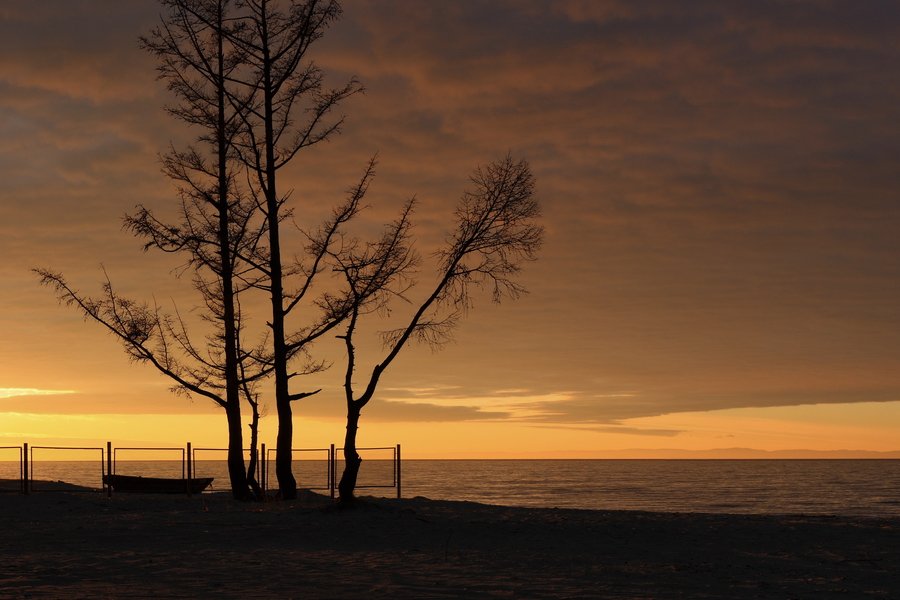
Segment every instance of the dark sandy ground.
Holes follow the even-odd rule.
[[[900,598],[900,521],[798,516],[744,516],[508,508],[451,501],[367,499],[354,509],[338,509],[326,498],[306,492],[299,501],[241,505],[220,494],[199,497],[122,495],[109,499],[98,493],[43,492],[30,495],[0,494],[0,598],[506,598],[761,599]]]

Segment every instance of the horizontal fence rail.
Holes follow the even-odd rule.
[[[333,480],[334,444],[327,448],[308,448],[292,449],[292,473],[299,486],[310,490],[328,490],[333,498],[335,486]],[[276,461],[271,457],[278,452],[273,448],[266,449],[263,444],[263,454],[265,458],[263,469],[263,488],[266,493],[270,490],[269,484],[270,480],[269,471],[270,465]],[[306,476],[310,471],[315,472],[320,467],[319,476],[324,475],[324,480]],[[317,463],[315,469],[303,463]],[[319,456],[319,458],[302,458],[305,456]],[[300,458],[294,459],[298,454]]]
[[[191,449],[190,442],[188,446],[191,457],[188,465],[192,465],[191,477],[197,480],[197,469],[198,463],[197,453],[208,453],[225,454],[225,459],[215,459],[219,462],[224,462],[226,465],[226,475],[227,473],[227,458],[228,448],[201,447]],[[248,448],[243,448],[244,459],[248,461],[252,458],[256,459],[256,466],[253,474],[256,482],[261,484],[263,473],[263,469],[258,459],[259,455],[259,451]],[[202,476],[209,476],[210,474],[204,467],[207,465],[202,465],[200,471]],[[209,462],[214,459],[203,459],[198,462]]]
[[[108,461],[109,457],[104,447],[56,446],[32,446],[28,447],[27,444],[23,446],[27,457],[27,461],[24,484],[26,494],[36,491],[44,492],[53,491],[59,492],[64,491],[78,491],[71,489],[67,489],[59,487],[55,489],[35,489],[33,484],[34,480],[35,460],[35,450],[39,451],[39,455],[48,452],[58,452],[63,451],[67,453],[77,453],[81,452],[92,453],[99,453],[100,473],[100,485],[97,489],[101,490],[105,488],[109,490],[104,481],[105,477],[108,472]]]
[[[9,475],[18,470],[18,484],[15,489],[0,486],[0,492],[19,492],[26,495],[35,492],[61,491],[68,492],[105,492],[109,497],[114,492],[111,475],[123,475],[122,469],[124,464],[144,472],[128,472],[131,476],[153,478],[165,475],[168,469],[151,463],[180,462],[182,480],[186,481],[185,492],[190,496],[192,480],[197,479],[198,469],[202,477],[221,477],[223,463],[225,476],[227,481],[227,448],[195,447],[189,442],[183,447],[113,447],[112,442],[107,442],[105,447],[79,446],[30,446],[27,442],[20,446],[0,446],[0,462],[5,452],[18,460],[2,461],[10,463]],[[338,485],[338,461],[343,466],[343,449],[332,444],[327,448],[291,448],[293,475],[302,488],[312,490],[326,490],[334,499]],[[397,498],[402,495],[401,445],[357,448],[356,452],[363,460],[356,489],[395,488]],[[270,485],[270,465],[275,463],[276,450],[261,444],[258,453],[248,448],[243,449],[244,459],[256,458],[254,474],[264,496],[278,487]],[[94,486],[92,468],[82,468],[73,485],[65,485],[64,474],[58,471],[53,476],[40,463],[67,463],[86,465],[99,461],[99,484]],[[149,453],[174,455],[179,458],[169,460],[151,459],[122,459],[123,456],[145,455]],[[56,485],[34,486],[36,470],[38,477],[57,478]],[[96,457],[89,460],[71,460],[72,454],[94,453]],[[0,471],[0,481],[17,482],[13,478]],[[64,453],[67,459],[48,459],[46,455]],[[219,463],[217,472],[211,463]],[[211,454],[220,458],[203,458]]]
[[[401,449],[401,444],[395,446],[381,447],[365,447],[355,448],[362,461],[360,468],[360,476],[355,489],[396,488],[396,497],[400,499],[402,494]],[[382,463],[391,460],[391,483],[367,483],[365,468],[367,464],[371,465],[375,461]],[[335,458],[332,463],[333,472],[332,477],[333,482],[337,481],[337,456],[339,452],[342,457],[345,448],[336,448],[334,452]],[[391,451],[391,458],[367,458],[366,453]],[[383,471],[380,475],[386,475]],[[377,473],[372,475],[377,477]]]
[[[112,465],[111,474],[121,474],[118,468],[118,458],[121,453],[138,453],[143,452],[166,453],[175,453],[180,455],[181,469],[181,476],[184,480],[186,476],[186,453],[185,448],[179,447],[116,447],[112,449]],[[133,458],[131,461],[121,461],[124,462],[135,462]],[[146,458],[145,460],[137,462],[147,462]]]

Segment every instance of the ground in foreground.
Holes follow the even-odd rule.
[[[0,597],[45,598],[153,597],[158,598],[627,598],[900,598],[900,521],[796,516],[737,516],[506,508],[461,502],[367,499],[354,509],[337,509],[329,499],[306,492],[298,501],[261,504],[239,504],[222,495],[160,497],[43,492],[28,496],[0,494]]]

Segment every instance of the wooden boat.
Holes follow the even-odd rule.
[[[214,478],[195,478],[190,480],[179,478],[162,478],[111,474],[103,477],[104,484],[110,485],[115,492],[128,493],[167,493],[171,494],[188,493],[188,482],[190,482],[190,493],[199,493],[206,489],[212,482]]]

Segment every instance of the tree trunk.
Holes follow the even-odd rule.
[[[256,475],[258,460],[258,440],[259,408],[257,402],[251,402],[252,418],[250,426],[251,431],[250,452],[250,457],[247,469],[247,481],[255,496],[258,501],[265,501],[265,492],[261,487]],[[265,457],[261,457],[261,461],[265,462]]]
[[[274,129],[275,114],[272,69],[274,59],[270,56],[267,5],[263,1],[260,15],[263,79],[262,83],[263,97],[264,153],[265,197],[269,236],[269,266],[271,282],[271,290],[273,353],[276,410],[278,422],[278,431],[276,441],[276,474],[282,499],[295,499],[297,495],[296,481],[291,469],[293,433],[287,362],[288,354],[286,343],[283,280],[280,244],[280,223],[279,212],[280,204],[277,192],[276,164],[275,147],[277,142]]]
[[[278,428],[276,443],[276,474],[282,499],[290,500],[297,498],[297,484],[292,472],[292,443],[293,433],[291,407],[289,402],[277,402]]]
[[[348,412],[344,448],[344,456],[345,466],[339,484],[339,501],[344,504],[351,503],[356,499],[354,493],[362,460],[357,451],[356,442],[360,412],[360,408],[352,404],[348,408]]]
[[[219,257],[221,265],[223,340],[224,344],[226,392],[226,410],[229,430],[228,463],[233,495],[240,500],[249,499],[249,491],[244,467],[237,351],[237,327],[231,250],[228,167],[227,161],[228,145],[225,122],[225,91],[223,39],[220,31],[217,36],[217,102],[216,141],[218,180],[217,200]],[[220,28],[223,19],[222,6],[219,2],[217,18]]]
[[[227,457],[229,475],[233,496],[236,500],[248,500],[252,499],[249,489],[244,468],[242,433],[242,426],[239,407],[236,411],[234,406],[228,405],[226,409],[226,414],[229,434],[228,439],[228,453]]]

